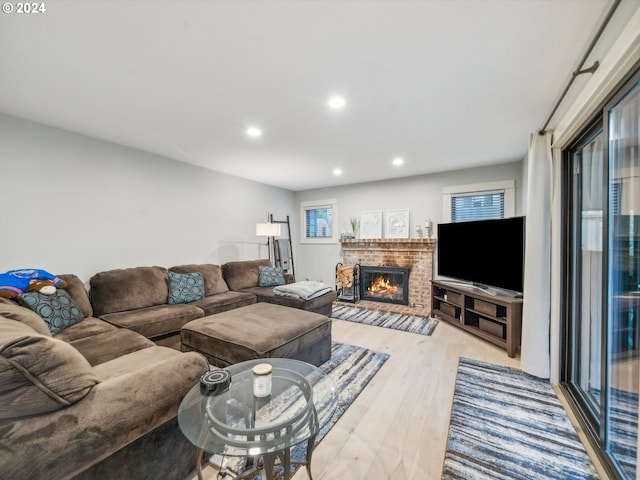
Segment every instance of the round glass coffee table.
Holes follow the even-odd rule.
[[[215,394],[202,390],[200,384],[193,387],[182,401],[178,414],[178,420],[181,430],[188,440],[198,448],[197,467],[198,479],[202,479],[201,465],[205,453],[237,457],[247,457],[247,468],[236,476],[236,480],[248,477],[262,468],[267,480],[273,480],[273,470],[278,461],[284,467],[284,480],[290,479],[290,465],[294,463],[306,465],[308,476],[312,478],[310,464],[316,437],[320,430],[331,418],[336,410],[337,400],[336,386],[332,379],[319,368],[301,361],[278,358],[271,358],[243,362],[224,368],[232,376],[228,390]],[[265,397],[255,397],[253,366],[265,362],[272,366],[271,394]],[[306,459],[298,461],[291,460],[291,447],[307,441]]]

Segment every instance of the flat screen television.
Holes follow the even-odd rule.
[[[524,257],[525,243],[525,217],[512,217],[503,219],[439,224],[437,230],[437,272],[439,276],[451,278],[483,288],[488,289],[489,293],[496,293],[517,296],[523,292]]]

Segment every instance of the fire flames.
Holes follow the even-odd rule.
[[[367,291],[370,296],[387,296],[392,297],[400,292],[401,288],[390,283],[388,278],[382,276],[378,276],[374,282],[368,287]]]

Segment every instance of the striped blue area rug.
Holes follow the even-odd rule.
[[[626,478],[630,479],[635,478],[637,465],[636,466],[638,438],[638,407],[639,401],[637,393],[612,388],[610,398],[610,437],[609,437],[611,453],[616,459]]]
[[[438,323],[436,319],[390,312],[338,305],[334,305],[331,317],[336,319],[343,320],[370,325],[425,335],[431,335]]]
[[[557,480],[562,479],[599,479],[597,473],[553,389],[549,382],[529,375],[517,369],[494,365],[460,357],[456,381],[446,453],[444,461],[442,479],[504,480],[521,479]]]
[[[381,368],[390,355],[383,352],[378,352],[361,347],[332,341],[332,350],[330,359],[318,366],[335,381],[338,397],[337,408],[333,417],[320,431],[316,438],[316,445],[319,443]],[[230,457],[223,458],[214,454],[210,460],[216,466],[222,466],[234,475],[241,473],[245,465],[246,458]],[[303,460],[306,455],[306,441],[291,449],[291,460]],[[273,470],[276,480],[283,480],[284,467],[278,466]],[[250,480],[262,480],[262,473],[256,473]],[[300,465],[296,464],[291,466],[292,473],[299,469]]]

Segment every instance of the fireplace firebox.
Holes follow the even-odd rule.
[[[408,305],[409,287],[408,289],[409,272],[409,268],[396,267],[360,266],[360,299],[365,300],[405,305]]]

